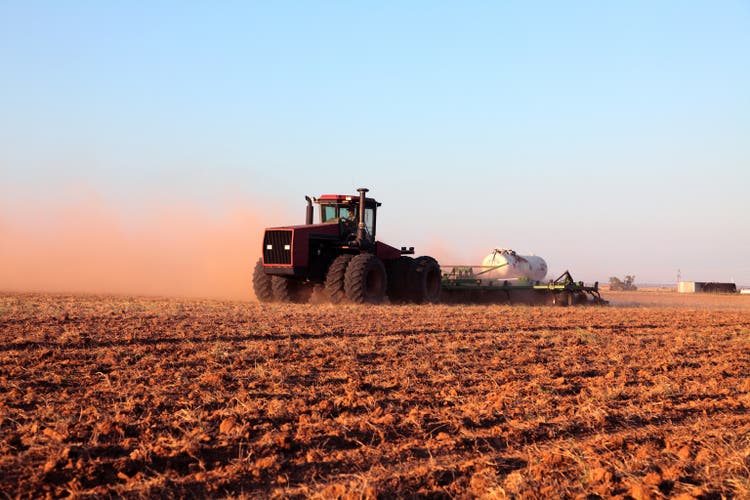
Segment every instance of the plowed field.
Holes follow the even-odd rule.
[[[750,497],[750,300],[721,306],[637,306],[626,296],[628,306],[575,308],[491,306],[396,306],[266,305],[238,302],[6,294],[0,297],[0,493],[12,497],[85,495],[148,496],[433,496],[560,497],[707,498]]]

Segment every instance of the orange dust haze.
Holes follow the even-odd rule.
[[[182,206],[148,203],[135,210],[112,207],[93,195],[71,202],[55,201],[38,204],[3,206],[0,215],[0,290],[14,291],[70,292],[252,299],[251,272],[260,252],[261,237],[264,226],[263,215],[248,207],[232,206],[210,213],[185,202]]]

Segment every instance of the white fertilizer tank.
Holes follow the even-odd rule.
[[[518,255],[515,251],[502,248],[497,248],[484,258],[482,262],[482,278],[508,280],[524,278],[534,281],[543,281],[548,271],[547,265],[543,258],[533,255],[526,256]]]

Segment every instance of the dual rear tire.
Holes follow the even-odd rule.
[[[343,255],[336,258],[329,269],[325,289],[330,302],[340,303],[346,299],[353,303],[380,304],[387,295],[391,303],[436,303],[440,300],[441,282],[441,271],[438,263],[434,258],[425,256],[414,259],[405,255],[390,262],[387,269],[381,260],[373,254]]]
[[[442,275],[440,267],[436,259],[428,256],[423,256],[414,259],[414,264],[408,275],[408,287],[410,294],[410,300],[418,304],[427,303],[435,303],[439,302],[440,296]]]
[[[378,304],[382,302],[385,296],[388,280],[385,268],[381,260],[376,255],[363,253],[358,255],[345,254],[337,256],[330,266],[325,281],[325,293],[331,303],[337,304],[347,301],[358,304],[366,303],[371,304]]]
[[[359,304],[365,303],[372,304],[378,304],[383,301],[387,288],[387,276],[384,264],[376,255],[363,253],[353,257],[346,269],[344,284],[344,289],[346,296],[351,302]]]
[[[343,302],[346,298],[345,287],[345,277],[347,269],[354,256],[350,254],[343,254],[336,257],[329,267],[324,286],[324,292],[330,302],[336,304]]]
[[[387,294],[390,302],[395,304],[402,303],[410,302],[409,275],[414,265],[414,258],[407,256],[402,256],[397,259],[389,262],[388,267],[388,285]]]
[[[419,304],[426,303],[436,303],[440,300],[441,282],[442,275],[438,262],[432,257],[424,256],[413,259],[407,256],[403,256],[392,262],[389,268],[389,297],[392,303],[406,303],[411,302]]]

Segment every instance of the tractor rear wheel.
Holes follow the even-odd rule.
[[[272,281],[271,276],[266,274],[264,270],[262,261],[260,258],[256,263],[253,275],[253,290],[258,301],[263,302],[270,302],[274,299],[271,283]]]
[[[332,303],[337,304],[342,302],[347,297],[344,290],[345,278],[345,274],[348,266],[354,256],[350,254],[343,254],[336,257],[329,267],[325,282],[324,288],[325,294]]]
[[[398,259],[391,261],[387,267],[388,271],[388,285],[387,294],[391,303],[402,303],[409,300],[409,274],[414,264],[414,259],[408,256],[401,256]]]
[[[271,282],[274,298],[280,302],[307,303],[312,293],[312,287],[298,281],[278,276],[272,276]]]
[[[411,299],[416,303],[436,303],[439,301],[441,288],[441,269],[436,259],[428,256],[423,256],[414,259],[414,264],[409,275],[409,282],[411,295]]]
[[[387,287],[387,275],[382,261],[376,255],[363,253],[365,254],[356,255],[350,262],[345,274],[345,292],[348,299],[355,303],[363,303],[378,304],[383,301]]]

